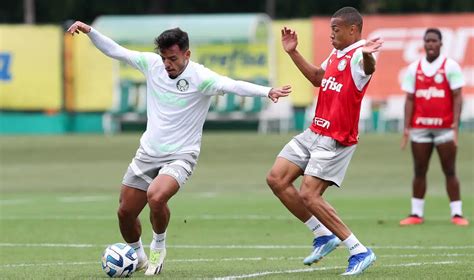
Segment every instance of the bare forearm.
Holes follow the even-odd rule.
[[[407,94],[407,96],[404,109],[404,128],[407,129],[410,127],[411,119],[412,117],[414,104],[413,97],[411,94]]]
[[[462,101],[461,88],[454,90],[453,91],[453,114],[454,118],[453,120],[455,125],[458,126],[460,122],[460,118],[462,107]]]
[[[374,58],[372,54],[370,53],[363,53],[363,68],[366,75],[370,75],[374,73],[375,71],[375,65],[376,63]]]
[[[319,87],[324,74],[324,70],[322,68],[314,66],[314,65],[306,61],[302,55],[296,50],[295,50],[291,52],[288,52],[288,54],[294,63],[301,72],[315,87]]]

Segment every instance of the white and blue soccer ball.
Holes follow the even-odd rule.
[[[103,252],[101,261],[103,270],[109,277],[118,278],[127,277],[131,276],[136,269],[137,268],[138,260],[137,254],[134,249],[127,244],[123,243],[117,243],[107,247]]]

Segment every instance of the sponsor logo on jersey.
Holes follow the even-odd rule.
[[[347,65],[347,61],[346,59],[342,59],[338,64],[337,68],[339,71],[343,71],[346,67]]]
[[[335,91],[340,93],[343,86],[341,83],[335,82],[335,78],[334,77],[330,77],[327,79],[322,79],[321,84],[322,91],[326,91],[328,89]]]
[[[179,81],[178,79],[176,86],[179,91],[184,92],[189,89],[189,85],[188,81],[184,79],[180,79]]]
[[[441,118],[434,118],[422,117],[418,117],[415,122],[418,125],[426,125],[435,126],[439,126],[443,125],[443,119]]]
[[[445,97],[445,93],[444,89],[438,89],[434,87],[430,87],[427,89],[420,89],[415,92],[416,97],[419,98],[424,98],[427,100],[431,99],[432,98],[443,98]]]
[[[313,121],[313,123],[317,126],[324,127],[322,128],[329,129],[330,123],[329,121],[318,117],[315,117]]]
[[[444,80],[443,75],[441,73],[437,73],[434,78],[434,81],[439,84],[443,82]]]

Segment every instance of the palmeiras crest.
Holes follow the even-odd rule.
[[[176,86],[179,91],[184,92],[189,89],[189,85],[188,81],[184,79],[179,79],[176,85]]]

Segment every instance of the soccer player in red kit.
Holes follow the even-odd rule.
[[[330,39],[334,48],[328,58],[318,67],[307,62],[296,49],[298,42],[296,32],[286,27],[282,28],[282,41],[283,47],[298,68],[313,85],[320,88],[315,116],[311,125],[307,130],[293,138],[281,151],[267,177],[267,182],[274,193],[291,213],[304,223],[314,234],[312,253],[303,261],[306,266],[316,262],[332,251],[342,242],[348,248],[350,255],[347,270],[341,275],[356,275],[361,273],[375,261],[376,257],[372,250],[364,246],[338,216],[335,210],[323,197],[325,190],[332,185],[341,186],[345,173],[358,141],[358,125],[361,102],[375,68],[375,60],[373,53],[379,50],[383,42],[378,38],[371,40],[361,40],[362,18],[358,11],[351,7],[344,7],[333,14],[330,24],[332,29]],[[303,174],[302,184],[299,192],[293,185],[294,181]]]
[[[409,137],[410,139],[414,164],[414,177],[412,183],[411,215],[399,222],[403,226],[420,224],[424,222],[424,198],[427,186],[426,179],[430,158],[434,148],[437,150],[446,182],[446,188],[450,200],[451,214],[451,222],[456,225],[465,226],[469,224],[468,220],[462,216],[462,204],[460,196],[460,185],[455,170],[455,161],[457,149],[457,135],[462,103],[461,90],[465,83],[460,66],[455,61],[440,54],[442,43],[442,35],[439,29],[429,27],[424,34],[424,45],[426,56],[410,65],[407,70],[402,85],[402,90],[406,92],[405,115],[405,127],[401,145],[402,149],[406,146]]]

